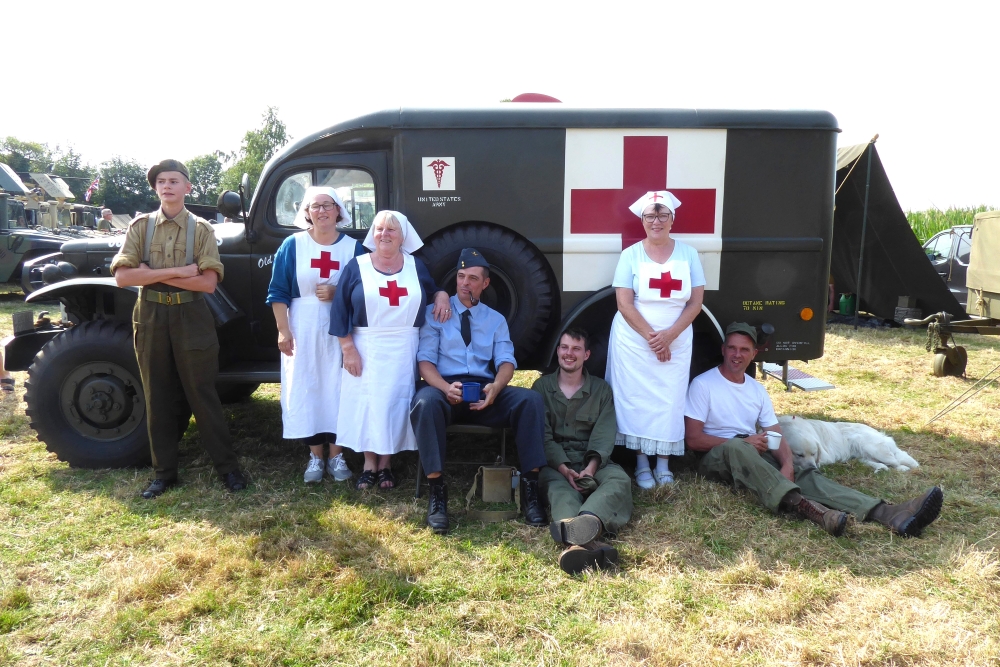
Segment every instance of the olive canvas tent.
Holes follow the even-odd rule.
[[[1000,318],[1000,262],[996,261],[1000,253],[1000,211],[989,211],[976,214],[972,238],[972,249],[966,283],[969,293],[967,313],[983,317]]]
[[[859,296],[858,310],[892,321],[901,296],[916,297],[918,307],[925,315],[945,311],[959,318],[964,317],[964,310],[932,266],[902,211],[874,145],[866,144],[838,148],[837,175],[831,269],[836,293],[853,293]],[[867,216],[864,233],[864,253],[861,248],[868,160],[866,150],[870,145],[872,153]],[[858,286],[859,257],[862,262],[860,290]]]

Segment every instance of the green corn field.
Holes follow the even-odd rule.
[[[996,207],[981,205],[976,207],[950,208],[946,210],[932,209],[924,211],[907,211],[906,216],[908,221],[921,244],[925,242],[938,232],[957,225],[973,225],[975,213],[996,209]]]

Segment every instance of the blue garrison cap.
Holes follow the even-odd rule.
[[[456,269],[479,267],[490,268],[488,263],[478,250],[471,248],[466,248],[461,251],[458,261]]]

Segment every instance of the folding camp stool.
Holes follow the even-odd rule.
[[[495,427],[467,424],[453,424],[446,429],[446,435],[459,434],[486,436],[500,435],[500,449],[499,460],[501,465],[506,465],[506,437],[507,429],[503,427]],[[488,461],[447,461],[447,464],[483,466],[495,464],[496,458]],[[415,498],[419,498],[421,494],[421,484],[423,475],[422,464],[418,457]]]

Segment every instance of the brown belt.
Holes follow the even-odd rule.
[[[186,291],[168,292],[147,289],[143,289],[143,299],[149,301],[165,305],[178,305],[194,301],[203,297],[201,292]]]

